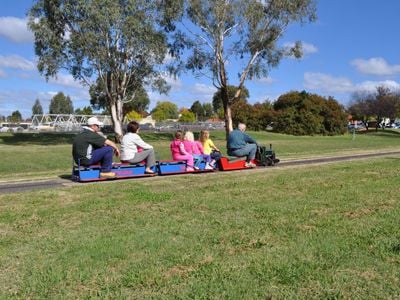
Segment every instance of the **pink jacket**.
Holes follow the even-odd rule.
[[[203,154],[203,147],[200,142],[196,141],[183,141],[184,147],[186,151],[190,154],[194,154],[199,155]]]
[[[185,150],[183,142],[180,140],[173,140],[170,145],[170,149],[171,151],[172,157],[175,157],[181,155],[185,155],[190,154]]]

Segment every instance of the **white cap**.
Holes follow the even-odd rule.
[[[97,117],[92,117],[90,118],[89,118],[87,123],[89,126],[94,125],[103,126],[103,122],[99,121]]]

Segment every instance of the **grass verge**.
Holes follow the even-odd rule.
[[[305,299],[340,298],[378,299],[399,297],[400,234],[397,227],[400,215],[398,178],[400,174],[398,157],[384,158],[309,167],[264,169],[193,176],[158,177],[147,180],[114,181],[102,184],[87,184],[50,191],[46,190],[0,196],[0,230],[2,237],[0,247],[0,298],[80,298],[189,299],[232,299],[301,298]]]

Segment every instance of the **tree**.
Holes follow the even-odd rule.
[[[201,101],[196,100],[192,105],[190,109],[190,111],[194,114],[195,118],[195,120],[204,120],[205,116],[205,111],[203,105],[199,102]]]
[[[352,94],[352,99],[347,110],[351,115],[354,120],[360,120],[364,122],[364,123],[368,121],[374,114],[373,109],[373,104],[375,96],[370,93],[368,93],[364,91],[360,91]]]
[[[224,0],[188,0],[188,4],[183,21],[190,20],[193,24],[183,24],[192,38],[186,42],[191,51],[186,64],[187,68],[191,70],[199,76],[207,76],[212,79],[214,85],[220,92],[222,101],[227,136],[232,129],[231,105],[240,98],[246,79],[266,77],[270,68],[277,66],[282,58],[286,56],[301,57],[301,45],[298,41],[292,48],[278,46],[277,42],[283,35],[288,26],[295,22],[313,21],[315,17],[315,0],[272,0],[268,1],[252,0],[245,1],[239,0],[228,1]],[[236,59],[240,63],[236,64],[239,70],[238,74],[237,91],[233,96],[229,96],[229,88],[227,65]]]
[[[309,135],[320,134],[327,135],[342,134],[346,131],[347,115],[343,108],[336,100],[331,97],[327,99],[315,94],[310,94],[304,91],[300,92],[293,91],[280,96],[274,104],[274,108],[276,112],[273,129],[278,132],[295,135]]]
[[[275,116],[275,112],[273,109],[272,104],[268,101],[267,100],[262,103],[255,103],[253,106],[253,111],[252,118],[250,118],[250,123],[248,123],[248,127],[251,129],[259,131],[260,130],[267,130],[268,128],[273,122]]]
[[[217,112],[221,109],[223,109],[223,102],[221,90],[218,90],[213,96],[212,103],[214,111]],[[250,95],[248,90],[247,88],[243,86],[242,90],[239,97],[234,99],[231,104],[233,104],[236,102],[241,100],[246,102]],[[234,98],[238,90],[239,89],[235,86],[230,85],[227,88],[228,97],[232,99]]]
[[[81,109],[82,108],[75,109],[75,112],[73,112],[77,115],[92,115],[93,113],[93,111],[91,107],[90,106],[86,106]]]
[[[152,113],[152,118],[156,120],[157,121],[163,121],[169,119],[177,119],[178,117],[178,109],[177,105],[171,102],[167,101],[162,101],[164,102],[157,102],[156,106],[153,110]]]
[[[173,30],[169,17],[174,17],[176,1],[172,0],[168,1],[127,0],[121,1],[110,0],[94,1],[74,0],[76,1],[62,0],[53,1],[47,0],[37,0],[29,12],[29,27],[33,31],[35,39],[35,52],[38,57],[38,71],[48,79],[55,76],[60,69],[66,69],[77,81],[89,86],[99,86],[102,95],[111,114],[115,132],[118,137],[122,137],[123,104],[133,100],[136,89],[148,85],[161,92],[167,92],[166,82],[163,78],[158,67],[163,61],[167,53],[167,39],[164,29]]]
[[[203,107],[204,115],[205,119],[208,119],[213,117],[214,115],[213,107],[211,103],[203,103]]]
[[[123,103],[122,112],[123,118],[128,113],[133,110],[139,113],[143,113],[147,110],[150,103],[150,100],[146,91],[141,85],[134,91],[130,89],[127,92],[128,98],[132,100]],[[109,105],[108,107],[107,97],[104,95],[103,88],[100,81],[98,80],[96,85],[91,86],[89,93],[91,97],[90,102],[93,108],[97,109],[95,110],[105,109],[108,114],[111,114]]]
[[[34,104],[32,108],[32,115],[37,115],[35,114],[42,115],[43,113],[43,109],[41,104],[39,100],[40,99],[36,99]]]
[[[396,93],[391,92],[390,89],[384,86],[377,87],[377,92],[376,99],[373,103],[373,110],[376,114],[378,122],[382,120],[382,118],[388,118],[393,119],[396,117],[397,113],[400,103],[400,98],[394,94]]]
[[[18,123],[22,121],[22,117],[21,113],[17,110],[17,111],[12,112],[11,116],[9,117],[9,121],[14,123]]]
[[[125,117],[128,122],[133,121],[140,121],[142,119],[142,115],[137,112],[133,110],[128,113],[127,113]]]
[[[194,113],[191,111],[187,109],[183,109],[181,112],[179,119],[179,122],[190,123],[194,123],[192,122],[196,121],[196,117]]]
[[[397,91],[391,91],[388,87],[382,86],[378,86],[376,92],[361,92],[353,94],[351,103],[348,108],[348,112],[353,116],[353,119],[359,119],[365,122],[371,119],[375,119],[377,122],[377,127],[382,118],[387,118],[394,119],[399,115],[400,111],[400,97]]]
[[[62,92],[59,92],[52,98],[49,107],[49,113],[52,114],[72,114],[74,111],[72,102],[69,96],[65,96]]]

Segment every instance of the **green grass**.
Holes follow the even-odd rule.
[[[74,135],[45,133],[35,134],[14,134],[6,133],[0,135],[0,152],[2,156],[2,162],[0,166],[0,180],[53,177],[59,176],[66,177],[70,175],[72,163],[71,146]],[[266,132],[250,132],[260,144],[267,145],[272,144],[279,158],[284,159],[292,159],[331,155],[338,155],[386,150],[400,150],[399,131],[393,130],[377,131],[371,131],[367,134],[358,134],[354,136],[348,134],[340,136],[329,137],[329,136],[298,137]],[[170,159],[169,144],[172,138],[172,133],[142,133],[143,139],[153,145],[158,159]],[[211,132],[211,137],[221,150],[226,154],[225,139],[225,132]]]
[[[206,299],[350,299],[387,299],[399,297],[400,236],[398,226],[400,216],[399,193],[400,160],[398,156],[384,158],[309,167],[261,169],[246,171],[114,181],[101,184],[84,184],[53,190],[44,190],[0,196],[0,298],[57,298]]]

